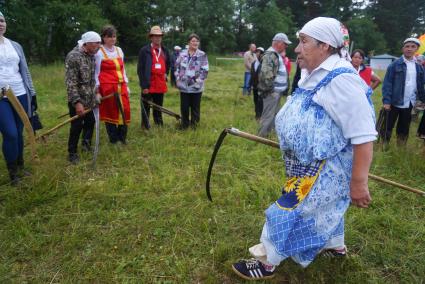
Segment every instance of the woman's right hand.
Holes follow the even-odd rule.
[[[76,114],[80,116],[83,115],[84,110],[84,106],[81,104],[83,103],[77,102],[75,105]]]
[[[369,191],[367,183],[367,178],[366,181],[356,182],[358,181],[351,180],[350,187],[350,189],[351,203],[358,207],[363,208],[367,208],[369,205],[371,201],[371,197]]]

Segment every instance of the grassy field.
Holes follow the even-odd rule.
[[[225,62],[209,59],[220,64],[211,67],[201,105],[201,126],[196,130],[178,131],[174,117],[164,116],[164,128],[153,127],[149,132],[141,131],[138,81],[134,64],[127,64],[127,71],[130,78],[132,117],[127,146],[108,144],[105,128],[101,127],[101,142],[96,171],[91,170],[91,154],[83,155],[80,165],[72,166],[66,162],[68,126],[48,138],[47,142],[38,144],[39,161],[30,162],[29,148],[25,151],[27,164],[34,175],[25,179],[20,187],[10,187],[4,162],[0,166],[0,274],[0,283],[243,283],[231,270],[231,263],[248,255],[247,248],[258,242],[264,218],[263,211],[279,197],[284,178],[284,168],[279,150],[235,137],[226,138],[217,158],[211,184],[214,203],[208,202],[204,190],[207,167],[216,139],[223,128],[231,126],[256,134],[257,126],[254,116],[252,97],[241,97],[243,62]],[[425,198],[382,184],[369,181],[374,203],[366,210],[350,208],[346,216],[346,241],[350,255],[343,260],[318,258],[306,270],[287,260],[278,268],[276,278],[269,283],[425,283]],[[388,152],[382,152],[377,144],[371,172],[402,183],[424,189],[425,178],[424,145],[414,135],[418,123],[413,123],[408,146],[401,149],[392,144]],[[45,130],[57,124],[57,116],[67,111],[63,75],[63,64],[31,67],[39,102],[39,110]],[[179,113],[179,97],[176,89],[170,89],[163,105]],[[380,90],[374,94],[376,109],[380,107]]]

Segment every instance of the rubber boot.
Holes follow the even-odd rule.
[[[24,165],[24,160],[22,155],[20,155],[19,157],[18,155],[17,164],[18,174],[20,177],[27,176],[31,176],[31,174],[30,172],[25,170]]]
[[[18,174],[18,167],[16,159],[15,161],[11,162],[7,162],[7,168],[8,170],[11,183],[12,186],[16,186],[18,185],[20,180]]]

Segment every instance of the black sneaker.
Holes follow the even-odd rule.
[[[249,280],[260,280],[269,279],[274,277],[274,273],[275,272],[266,270],[263,263],[256,259],[251,259],[247,260],[241,260],[238,262],[233,264],[232,267],[233,271],[239,276],[244,279]]]
[[[68,157],[68,161],[73,164],[76,165],[74,164],[78,164],[79,160],[79,158],[78,154],[74,153],[69,153]]]
[[[345,245],[343,248],[339,249],[324,249],[321,253],[321,255],[332,258],[337,257],[345,257],[347,254],[347,249]]]

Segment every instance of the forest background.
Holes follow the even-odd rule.
[[[268,47],[274,34],[278,32],[286,32],[292,41],[296,42],[295,34],[308,20],[318,16],[331,16],[341,20],[348,28],[355,48],[362,48],[370,55],[386,52],[399,56],[401,43],[405,37],[420,35],[425,32],[425,0],[322,0],[213,0],[91,0],[0,0],[0,10],[5,14],[8,24],[7,36],[23,45],[28,58],[41,62],[49,62],[63,59],[67,52],[75,45],[81,34],[89,30],[99,31],[104,24],[112,24],[117,27],[119,34],[119,44],[128,56],[137,56],[139,48],[147,42],[147,34],[151,25],[160,25],[166,32],[164,40],[165,46],[185,45],[187,36],[194,31],[201,36],[202,49],[209,53],[222,54],[246,50],[249,43],[254,42],[259,46]],[[288,50],[289,57],[294,58],[293,45]]]

